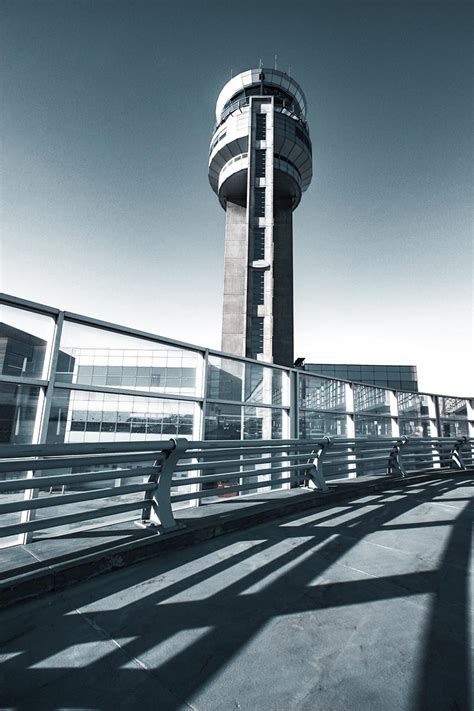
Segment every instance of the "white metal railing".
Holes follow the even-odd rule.
[[[28,542],[34,532],[75,526],[125,513],[140,512],[140,524],[155,527],[160,532],[172,531],[177,527],[172,507],[182,501],[198,502],[213,497],[239,496],[250,492],[303,486],[324,493],[328,491],[327,479],[372,475],[395,475],[404,477],[410,472],[451,468],[463,470],[473,465],[472,438],[333,438],[325,437],[320,440],[270,440],[192,441],[174,438],[168,441],[109,443],[0,446],[0,538],[19,537],[16,543]]]

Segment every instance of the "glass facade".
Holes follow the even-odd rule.
[[[229,357],[117,326],[95,322],[85,317],[64,317],[56,310],[7,297],[1,305],[0,342],[0,430],[2,443],[56,442],[147,439],[176,437],[228,439],[337,436],[370,435],[393,436],[398,434],[456,436],[470,433],[474,417],[472,401],[456,397],[436,396],[357,383],[348,383],[335,377],[317,376],[310,371],[324,366],[311,363],[302,370],[283,368],[249,360]],[[374,379],[416,377],[416,369],[409,366],[325,365],[333,376],[350,375],[355,381],[371,371]]]

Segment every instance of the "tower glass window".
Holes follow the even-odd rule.
[[[264,271],[257,270],[253,270],[253,298],[252,300],[254,305],[262,305],[264,302]]]
[[[253,260],[260,260],[264,259],[265,255],[265,228],[255,228],[253,231]]]
[[[252,319],[251,338],[251,353],[256,354],[263,353],[264,341],[264,321],[263,317],[255,317]]]
[[[256,114],[256,140],[266,140],[266,114]]]
[[[265,177],[266,173],[266,151],[262,149],[257,149],[255,152],[255,178],[261,178]]]
[[[255,188],[254,201],[254,213],[256,217],[265,217],[265,188],[260,188]]]

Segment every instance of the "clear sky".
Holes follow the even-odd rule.
[[[198,344],[219,348],[223,282],[224,213],[207,181],[207,158],[217,95],[230,76],[264,62],[290,72],[306,92],[314,158],[314,179],[294,216],[296,356],[305,356],[307,361],[417,364],[421,389],[473,396],[473,172],[472,3],[458,0],[367,0],[217,1],[3,0],[1,7],[2,157],[2,290],[26,298]]]

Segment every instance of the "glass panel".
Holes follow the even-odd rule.
[[[429,405],[430,399],[428,396],[415,393],[405,393],[397,393],[398,410],[401,417],[429,417]]]
[[[355,436],[391,436],[391,419],[380,417],[374,418],[357,415],[354,417],[355,425]]]
[[[282,382],[283,372],[277,369],[273,369],[255,364],[251,363],[245,363],[245,387],[244,398],[246,402],[258,402],[276,405],[289,404],[286,400],[283,402]]]
[[[345,436],[347,433],[347,427],[346,416],[339,416],[326,413],[308,412],[300,412],[299,423],[299,439],[320,439],[325,436]]]
[[[431,436],[431,424],[429,420],[413,419],[406,419],[404,418],[399,420],[399,429],[400,435],[420,437],[427,437]]]
[[[37,419],[40,388],[32,386],[18,385],[11,383],[0,383],[0,443],[5,444],[29,444],[33,442],[35,425]]]
[[[439,397],[438,399],[441,418],[451,418],[458,419],[466,417],[467,419],[467,400],[455,397]]]
[[[195,351],[182,349],[155,341],[141,339],[102,329],[66,322],[63,331],[58,362],[57,381],[89,385],[142,390],[152,392],[188,395],[202,395],[203,356]]]
[[[243,428],[241,411],[241,407],[237,405],[222,405],[207,403],[205,422],[205,439],[210,440],[236,440],[243,439]]]
[[[87,442],[110,441],[161,440],[173,437],[182,437],[199,439],[199,407],[198,403],[144,397],[72,390],[56,389],[53,398],[47,436],[47,442]]]
[[[441,437],[453,437],[468,436],[469,432],[468,421],[466,420],[464,421],[446,420],[441,422]]]
[[[283,435],[283,419],[288,416],[285,411],[268,408],[250,407],[243,407],[235,405],[208,403],[207,407],[205,427],[206,431],[205,438],[209,440],[254,440],[281,439]],[[241,482],[245,484],[269,482],[270,489],[282,488],[277,480],[283,476],[281,473],[269,474],[264,471],[269,468],[270,463],[259,463],[260,455],[244,454],[245,459],[255,458],[255,464],[245,465],[237,468],[237,472],[255,472],[254,476],[248,474],[244,477],[237,476],[231,479],[224,479],[203,484],[203,490],[218,488],[221,492],[215,497],[208,497],[203,499],[203,503],[211,502],[217,498],[238,496],[240,492],[225,492],[230,487],[235,487]],[[243,490],[239,495],[247,495],[259,491],[262,487]],[[207,474],[217,473],[210,469],[206,469]],[[268,453],[261,456],[268,458]]]
[[[354,411],[375,414],[390,414],[390,391],[374,387],[359,385],[354,385]]]
[[[272,439],[281,439],[283,435],[283,425],[284,411],[269,408],[249,407],[243,407],[235,405],[208,403],[205,421],[205,439],[209,440]]]
[[[31,386],[6,383],[0,383],[0,444],[31,444],[35,436],[35,425],[38,419],[38,407],[40,392],[40,388]],[[24,491],[8,491],[0,493],[0,503],[6,503],[21,502],[24,498]],[[1,515],[3,526],[13,525],[21,522],[21,512]],[[18,536],[0,537],[0,548],[20,543]],[[25,472],[12,472],[10,473],[0,473],[0,481],[26,477]]]
[[[54,320],[50,317],[10,306],[0,304],[0,374],[16,377],[45,378],[46,374],[52,337],[54,330]]]
[[[345,383],[339,381],[323,379],[313,376],[300,374],[299,383],[299,403],[301,408],[310,409],[344,411],[346,407],[345,396]]]
[[[245,402],[262,403],[276,405],[289,405],[288,396],[283,387],[285,374],[283,370],[257,364],[232,360],[210,355],[209,359],[207,397],[211,399],[230,400],[238,402]]]

